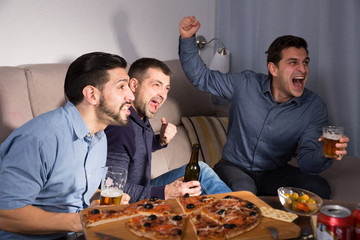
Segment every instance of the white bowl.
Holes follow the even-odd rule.
[[[307,190],[293,187],[280,187],[278,190],[278,194],[280,202],[286,210],[294,213],[298,215],[307,216],[313,215],[317,213],[320,209],[324,201],[317,195]],[[296,198],[296,193],[300,197]],[[306,194],[309,198],[307,201]]]

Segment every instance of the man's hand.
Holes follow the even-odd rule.
[[[165,117],[161,118],[162,124],[160,131],[160,143],[162,146],[168,144],[174,137],[177,132],[177,127],[174,125],[170,123],[167,123]]]
[[[186,194],[187,193],[191,196],[199,196],[201,193],[201,189],[200,182],[198,181],[194,181],[184,182],[182,177],[165,186],[165,199],[169,199],[174,198],[177,196],[182,196]]]
[[[121,204],[122,205],[129,204],[130,198],[130,196],[128,194],[124,193],[123,193],[121,201],[120,205]]]
[[[336,143],[335,147],[339,149],[340,150],[336,150],[335,152],[339,157],[335,159],[337,160],[341,160],[347,153],[346,149],[347,147],[347,143],[349,142],[349,138],[347,136],[343,135],[344,136],[340,139],[340,143]],[[323,141],[323,137],[319,137],[321,138],[317,139],[321,142]]]
[[[185,17],[180,21],[179,26],[179,30],[181,38],[190,38],[194,35],[195,35],[199,28],[200,28],[200,24],[197,19],[193,16],[189,16],[191,17]]]

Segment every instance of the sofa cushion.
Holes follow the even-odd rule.
[[[198,143],[201,147],[199,156],[199,160],[206,162],[209,166],[213,167],[217,163],[220,158],[221,160],[223,145],[225,144],[228,121],[228,117],[202,116],[195,116],[191,117],[182,117],[181,120],[187,131],[191,144]]]
[[[182,125],[177,127],[177,133],[170,143],[169,143],[167,147],[152,153],[151,177],[152,179],[169,171],[182,166],[188,163],[190,159],[191,153],[191,145],[189,140],[187,136],[187,132]]]
[[[31,105],[32,110],[35,117],[41,114],[55,109],[59,107],[64,105],[66,101],[64,91],[64,83],[65,77],[69,64],[38,64],[32,65],[24,66],[28,83],[29,94]]]
[[[33,118],[33,115],[30,106],[29,96],[27,86],[24,70],[20,68],[14,67],[0,67],[0,144],[4,141],[13,130],[19,127],[29,120]]]

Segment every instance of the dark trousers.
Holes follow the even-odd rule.
[[[70,235],[65,236],[60,238],[55,239],[58,240],[85,240],[85,238],[84,234],[79,232],[80,233],[74,233]]]
[[[269,171],[250,171],[240,167],[226,160],[220,160],[214,167],[215,171],[222,180],[234,191],[249,191],[259,196],[276,196],[278,187],[295,187],[305,189],[315,193],[324,199],[330,199],[331,189],[327,181],[319,175],[311,175],[302,173],[299,168],[291,165],[289,165]]]

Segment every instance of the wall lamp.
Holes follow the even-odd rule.
[[[204,36],[200,35],[196,37],[196,42],[197,46],[200,50],[204,49],[205,46],[215,40],[222,46],[216,50],[214,55],[211,61],[210,60],[209,68],[212,70],[217,70],[221,72],[225,73],[229,72],[230,66],[230,52],[226,49],[224,45],[218,38],[214,38],[207,42]]]
[[[197,47],[201,50],[203,50],[205,46],[214,40],[218,41],[222,48],[218,48],[215,52],[214,56],[212,58],[208,67],[212,70],[217,70],[223,73],[228,73],[230,69],[230,54],[229,50],[226,49],[224,45],[218,38],[214,38],[207,42],[205,38],[201,35],[200,35],[196,37],[196,41]],[[227,106],[229,101],[225,99],[218,96],[212,95],[212,102],[216,105],[220,105]]]

